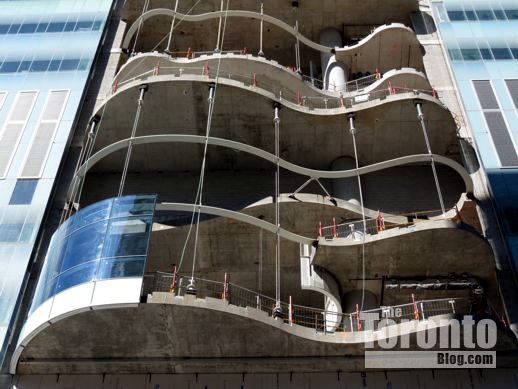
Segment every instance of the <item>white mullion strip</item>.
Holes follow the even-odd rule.
[[[28,147],[18,178],[29,179],[36,179],[41,178],[45,166],[56,135],[70,95],[70,89],[57,89],[55,90],[49,90],[44,106],[40,115],[40,120],[39,120]],[[41,124],[54,124],[54,128],[51,135],[45,156],[43,158],[38,174],[33,176],[27,176],[23,175],[28,159],[31,154],[31,150],[38,133]],[[66,92],[66,95],[59,112],[57,119],[49,120],[42,120],[46,112],[50,98],[53,92]]]
[[[9,113],[1,131],[0,132],[0,143],[9,124],[22,124],[23,126],[21,129],[7,163],[5,166],[4,171],[0,171],[0,179],[5,179],[8,173],[10,167],[15,155],[25,129],[33,110],[39,94],[39,90],[26,90],[22,91],[18,91],[15,99],[10,109]],[[16,107],[20,97],[23,93],[33,93],[34,95],[31,105],[26,116],[25,120],[16,120],[11,121],[9,120],[13,113]]]
[[[7,98],[8,94],[8,92],[6,91],[0,91],[0,110],[2,110],[4,104]]]

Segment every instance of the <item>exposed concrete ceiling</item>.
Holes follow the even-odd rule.
[[[450,154],[457,144],[454,120],[449,112],[430,96],[410,93],[404,93],[355,105],[358,152],[361,166],[409,155],[426,153],[425,143],[414,105],[414,97],[421,97],[424,101],[423,110],[433,153],[457,159],[457,155]],[[351,136],[348,131],[347,114],[352,109],[317,110],[309,111],[303,107],[287,104],[281,111],[280,140],[281,157],[289,162],[314,169],[328,169],[333,160],[344,155],[354,155]],[[186,134],[205,135],[208,112],[208,78],[201,76],[192,76],[192,81],[179,79],[171,76],[157,76],[148,80],[149,89],[146,94],[137,130],[137,136],[160,134]],[[227,86],[221,78],[217,90],[210,136],[238,141],[272,152],[274,143],[272,96],[258,88],[251,89],[233,81]],[[94,148],[95,152],[115,142],[130,137],[139,94],[137,84],[121,89],[106,102],[106,106]],[[177,159],[170,165],[173,170],[192,170],[192,150],[182,145],[168,145],[170,156]],[[99,164],[96,169],[112,169],[109,157],[105,165]],[[162,154],[153,152],[145,158],[163,158]],[[224,162],[226,153],[221,151],[219,159]],[[215,159],[213,166],[217,168],[219,164]],[[100,115],[105,107],[100,107]]]
[[[364,1],[357,3],[334,0],[326,0],[327,4],[311,1],[302,2],[295,12],[289,0],[284,3],[270,1],[265,3],[264,14],[279,20],[293,27],[298,20],[298,31],[312,41],[318,43],[321,30],[330,27],[338,29],[345,37],[344,45],[350,45],[369,35],[374,28],[384,24],[398,22],[410,26],[410,13],[417,10],[417,0],[398,0],[399,6],[373,0]],[[219,18],[196,22],[178,21],[183,18],[178,17],[173,40],[171,46],[172,51],[213,51],[217,44]],[[223,50],[241,50],[245,48],[251,53],[259,52],[260,30],[260,22],[254,18],[242,18],[228,17],[223,38]],[[268,58],[274,58],[286,66],[295,64],[295,45],[296,39],[274,24],[264,22],[263,51]],[[135,45],[131,43],[130,48],[135,47],[135,51],[140,52],[166,49],[172,18],[168,16],[156,16],[151,20],[144,22]],[[309,61],[320,67],[320,56],[318,52],[302,44],[300,53],[302,68],[308,72]],[[199,15],[220,10],[220,0],[199,3],[188,15]],[[260,12],[258,1],[230,1],[229,9]],[[142,4],[127,4],[127,19],[130,24],[142,14]],[[409,66],[409,60],[418,62],[422,65],[420,55],[392,55],[391,59],[405,60],[398,67]],[[162,8],[174,8],[170,2],[158,1],[151,3],[149,9]],[[192,6],[191,1],[179,1],[178,13],[187,13]],[[387,51],[393,50],[396,45],[406,46],[399,35],[394,34],[395,41],[387,46]],[[351,72],[363,71],[373,71],[377,65],[366,61],[360,65],[369,65],[368,68],[355,68]],[[419,46],[414,36],[412,46]],[[332,12],[322,12],[322,8],[332,10]],[[384,51],[377,49],[375,55]]]

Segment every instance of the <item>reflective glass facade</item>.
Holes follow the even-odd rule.
[[[0,0],[0,270],[0,363],[11,331],[10,326],[26,276],[27,267],[34,249],[36,238],[72,128],[109,13],[112,0],[24,0],[12,1]]]
[[[487,174],[501,224],[509,249],[516,267],[518,263],[518,2],[514,0],[463,0],[433,1],[433,14],[442,40],[444,44],[473,134],[482,164]]]
[[[91,205],[79,211],[60,226],[53,236],[45,260],[31,308],[31,313],[48,299],[69,288],[87,282],[112,278],[135,277],[143,277],[151,231],[156,195],[141,195],[139,196],[128,196],[105,200]]]

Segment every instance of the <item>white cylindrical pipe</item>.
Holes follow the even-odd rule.
[[[324,86],[325,89],[338,92],[346,92],[347,72],[344,64],[336,60],[336,56],[331,53],[321,53],[321,63],[323,76]],[[337,30],[333,28],[329,28],[321,31],[320,36],[320,44],[330,47],[342,47],[343,43],[341,33]]]
[[[358,184],[356,176],[346,178],[333,179],[333,196],[340,199],[348,201],[356,205],[360,206],[360,196]],[[340,170],[346,170],[355,169],[356,167],[355,158],[343,156],[336,159],[331,165],[331,169],[335,171]]]

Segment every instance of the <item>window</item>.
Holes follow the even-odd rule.
[[[467,19],[468,20],[472,21],[476,21],[477,19],[475,12],[471,10],[465,10],[465,12]]]
[[[64,31],[67,32],[74,31],[75,29],[76,22],[74,21],[70,21],[65,24]]]
[[[36,30],[37,33],[41,33],[46,31],[48,27],[49,23],[45,22],[39,24]]]
[[[30,180],[17,180],[15,187],[10,199],[9,204],[12,205],[22,205],[31,204],[38,181],[39,180],[32,179]]]
[[[46,60],[34,60],[32,64],[30,70],[32,72],[39,72],[46,71],[49,66],[50,61]]]
[[[75,31],[89,31],[91,30],[93,25],[93,21],[80,21],[76,24],[75,29]]]
[[[517,20],[518,18],[518,9],[515,9],[511,10],[505,10],[505,13],[508,19],[513,20]]]
[[[11,243],[18,242],[23,225],[24,224],[0,224],[0,242],[3,243]]]
[[[493,58],[492,54],[490,50],[491,49],[485,48],[481,48],[480,51],[481,55],[484,60],[492,60]]]
[[[462,60],[462,55],[460,50],[458,49],[449,49],[448,52],[450,56],[451,59],[455,61],[460,60]]]
[[[0,72],[3,73],[16,73],[20,65],[20,62],[18,61],[5,61],[0,69]]]
[[[467,20],[463,11],[447,11],[449,17],[451,21],[458,21]]]
[[[481,56],[479,50],[475,48],[470,48],[472,49],[461,49],[462,56],[464,60],[480,60],[481,58]]]
[[[510,49],[512,54],[515,59],[518,59],[518,49],[517,47],[513,47],[511,48]]]
[[[47,29],[47,32],[51,32],[53,33],[57,32],[61,32],[64,30],[65,24],[64,22],[58,22],[56,23],[50,23]]]
[[[506,79],[505,82],[509,93],[511,97],[516,108],[518,109],[518,79]]]
[[[64,59],[61,64],[60,71],[65,71],[76,70],[79,64],[79,60],[77,59]]]
[[[487,20],[494,20],[495,18],[491,10],[476,10],[476,13],[478,17],[478,19],[482,21]]]
[[[510,51],[506,48],[491,48],[493,55],[496,60],[499,60],[512,59]]]
[[[22,25],[19,31],[20,34],[29,33],[34,33],[36,30],[38,25],[35,23],[28,23]]]
[[[498,9],[494,9],[493,11],[495,15],[497,20],[506,20],[506,18],[505,14],[502,10]]]

